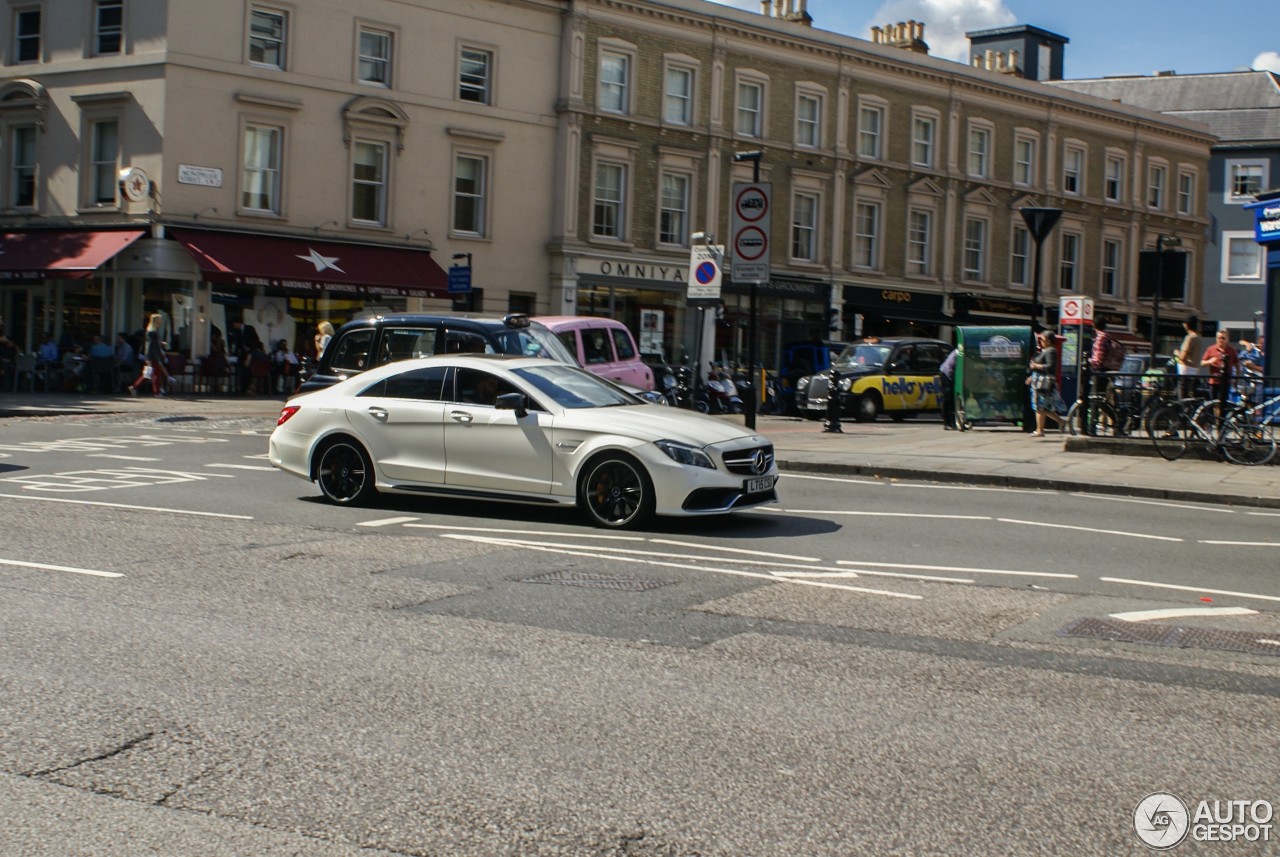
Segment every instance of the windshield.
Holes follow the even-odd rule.
[[[645,404],[644,402],[601,378],[576,367],[549,364],[545,366],[516,369],[514,373],[545,396],[565,409],[575,409]]]
[[[882,368],[887,360],[891,350],[890,346],[879,344],[854,344],[846,347],[833,362],[833,366],[839,370],[852,370],[867,368]]]

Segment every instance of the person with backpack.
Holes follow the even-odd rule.
[[[1109,373],[1119,371],[1123,363],[1126,351],[1125,347],[1108,332],[1106,319],[1098,318],[1094,320],[1095,335],[1089,360],[1089,368],[1095,373]],[[1104,378],[1097,383],[1107,383]],[[1096,393],[1098,384],[1094,384]]]

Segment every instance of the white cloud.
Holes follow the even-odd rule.
[[[923,22],[926,26],[924,36],[932,56],[968,63],[969,44],[965,32],[1011,25],[1017,22],[1016,16],[999,0],[889,0],[882,4],[867,25],[867,32],[855,35],[869,39],[869,27],[910,20]]]
[[[1280,73],[1280,53],[1273,51],[1260,53],[1252,62],[1251,67],[1256,70],[1265,70]]]

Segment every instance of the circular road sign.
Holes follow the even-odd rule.
[[[760,186],[750,185],[741,190],[735,199],[735,209],[739,218],[746,222],[755,222],[760,220],[768,213],[769,203],[768,197]]]
[[[697,282],[702,285],[709,285],[715,282],[718,275],[717,265],[711,261],[704,261],[697,266],[694,276]]]
[[[748,262],[757,260],[764,255],[768,247],[768,242],[763,230],[755,226],[747,226],[740,230],[734,237],[735,250],[736,258]]]

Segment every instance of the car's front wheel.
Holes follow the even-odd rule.
[[[362,505],[370,501],[376,493],[374,469],[371,460],[365,450],[355,441],[343,439],[331,443],[321,451],[316,473],[316,479],[323,494],[330,502],[340,505]]]
[[[642,466],[628,455],[610,454],[590,461],[584,469],[579,481],[579,503],[593,523],[602,527],[618,529],[638,527],[650,519],[655,507],[654,491],[650,479]]]
[[[876,420],[881,410],[881,403],[878,397],[875,393],[866,393],[859,397],[856,401],[854,409],[854,415],[856,420],[860,422],[872,422]]]

